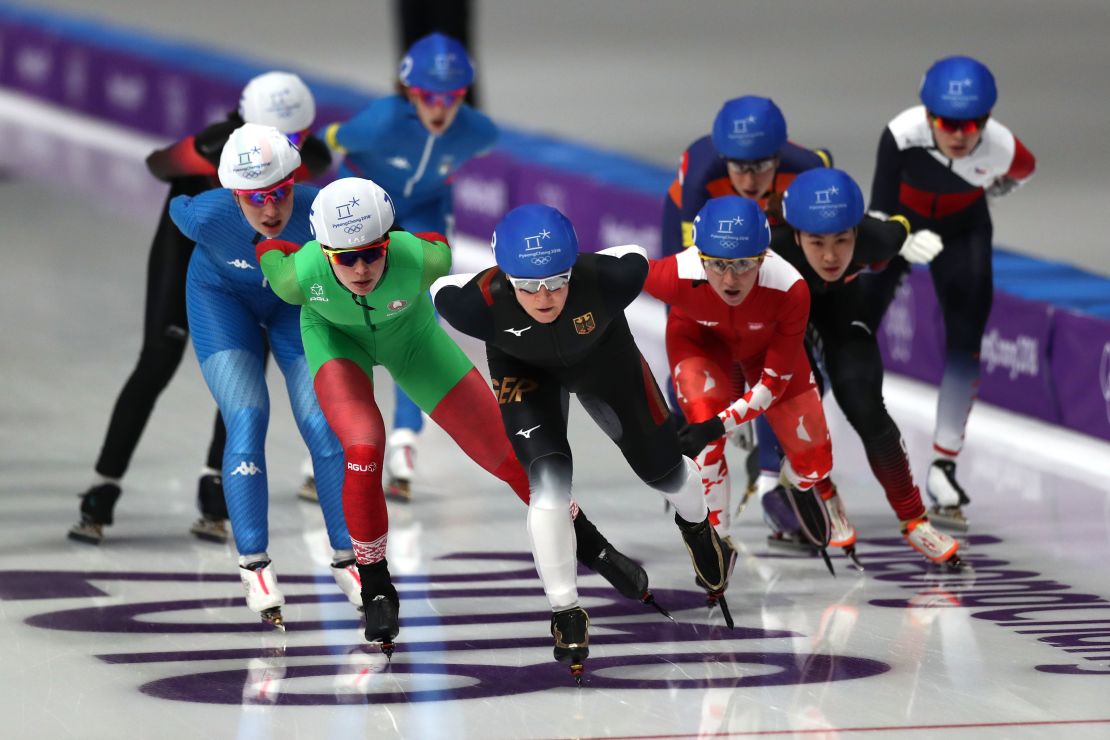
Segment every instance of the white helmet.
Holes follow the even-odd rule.
[[[316,112],[314,97],[308,87],[297,75],[285,72],[272,71],[255,77],[249,81],[242,91],[239,108],[240,115],[245,122],[274,126],[286,134],[298,132],[309,128],[313,123]]]
[[[291,176],[301,163],[300,153],[282,132],[273,127],[252,123],[247,123],[233,131],[222,149],[218,173],[221,185],[227,189],[248,190],[265,188],[277,184]]]
[[[349,177],[336,180],[324,187],[314,199],[310,213],[310,223],[316,239],[322,244],[334,249],[356,249],[380,238],[386,234],[394,222],[394,207],[391,199],[384,189],[368,179]]]

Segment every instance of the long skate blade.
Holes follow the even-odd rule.
[[[826,548],[820,548],[819,552],[822,557],[827,568],[831,575],[836,576],[835,570],[829,555]]]
[[[583,684],[584,666],[582,663],[578,663],[570,665],[570,672],[575,681],[576,685],[580,688]]]
[[[928,513],[929,520],[938,528],[952,531],[965,532],[969,531],[969,522],[958,507],[948,507],[942,508],[935,505]]]
[[[738,518],[742,513],[755,492],[755,486],[749,486],[746,490],[737,507],[734,516]]]
[[[734,621],[726,600],[723,594],[721,594],[716,597],[716,603],[720,606],[724,620],[729,629],[734,629]]]
[[[657,602],[652,594],[649,592],[642,598],[642,602],[653,607],[661,614],[673,623],[677,624],[676,621],[669,612]]]
[[[74,528],[69,531],[67,535],[69,539],[87,544],[96,545],[100,544],[104,536],[91,533],[80,529]]]
[[[842,549],[846,557],[848,557],[851,562],[856,569],[861,572],[865,572],[865,567],[859,559],[856,553],[855,545],[850,545]]]
[[[798,540],[785,537],[777,537],[773,534],[767,536],[767,544],[770,548],[812,556],[816,554],[816,548],[807,540]]]

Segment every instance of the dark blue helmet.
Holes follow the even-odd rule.
[[[717,153],[726,159],[751,160],[765,159],[777,155],[787,140],[786,121],[781,111],[771,99],[755,96],[744,96],[725,102],[713,123],[712,140]]]
[[[938,116],[956,119],[975,119],[988,115],[996,103],[997,91],[993,75],[985,65],[975,59],[964,56],[953,56],[936,61],[923,76],[920,91],[920,98],[928,111]]]
[[[399,77],[404,85],[436,92],[447,92],[467,87],[473,82],[474,71],[466,49],[457,40],[440,33],[432,33],[418,40],[411,46],[400,64]]]
[[[730,195],[709,200],[699,211],[693,223],[693,244],[703,254],[710,257],[729,259],[755,257],[767,250],[771,239],[770,228],[766,215],[756,201],[738,196]]]
[[[854,180],[842,170],[831,168],[815,168],[799,174],[790,184],[784,193],[782,203],[783,215],[788,224],[796,230],[817,234],[835,233],[851,229],[859,224],[865,213],[864,199],[861,190]]]
[[[578,240],[572,225],[568,218],[555,208],[539,204],[526,204],[513,209],[501,219],[495,228],[491,244],[497,265],[509,276],[523,278],[542,278],[566,272],[575,264],[578,253]]]

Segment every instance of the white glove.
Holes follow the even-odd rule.
[[[728,436],[733,444],[742,451],[751,451],[755,446],[755,433],[754,422],[750,421],[742,424],[735,428]]]
[[[1021,184],[1019,180],[1003,175],[994,180],[994,182],[985,189],[986,195],[992,199],[997,199],[1006,195],[1018,188]]]
[[[937,234],[928,230],[920,230],[910,234],[904,242],[899,253],[907,262],[918,264],[929,264],[943,249],[943,242]]]

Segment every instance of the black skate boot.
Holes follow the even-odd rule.
[[[956,461],[948,459],[937,459],[931,464],[926,480],[926,491],[934,504],[929,512],[929,518],[936,526],[959,531],[967,531],[969,527],[968,521],[961,507],[969,504],[970,500],[966,493],[956,480]]]
[[[822,557],[830,573],[835,577],[835,570],[827,551],[832,533],[832,524],[825,503],[814,489],[801,490],[789,485],[785,489],[785,499],[793,511],[801,529],[801,533],[812,545]]]
[[[399,598],[396,590],[391,581],[386,560],[368,565],[358,564],[357,567],[361,582],[361,594],[366,627],[364,633],[366,640],[371,643],[380,642],[382,646],[382,651],[390,660],[395,648],[394,640],[399,631]]]
[[[649,580],[646,571],[638,564],[616,549],[597,529],[586,517],[581,508],[573,521],[577,544],[577,559],[585,566],[601,575],[620,593],[626,598],[637,600],[653,607],[666,617],[674,621],[669,612],[657,603],[649,588]]]
[[[92,487],[81,496],[82,500],[80,507],[81,520],[69,530],[68,537],[73,540],[98,545],[103,540],[103,527],[113,524],[114,505],[121,494],[121,488],[116,483],[103,483]]]
[[[587,613],[580,606],[554,613],[551,619],[551,633],[555,641],[553,655],[558,662],[569,663],[570,671],[578,686],[582,685],[584,669],[583,662],[589,655],[589,638],[588,634],[589,620]]]
[[[730,544],[719,536],[711,525],[708,516],[701,522],[693,524],[687,522],[675,513],[675,521],[679,528],[694,566],[697,585],[707,592],[707,605],[711,608],[719,603],[727,625],[730,629],[735,626],[724,595],[738,555]]]
[[[199,539],[220,544],[227,543],[228,533],[227,521],[229,517],[222,487],[222,477],[217,474],[205,474],[198,479],[198,507],[202,515],[191,527],[189,531]]]

